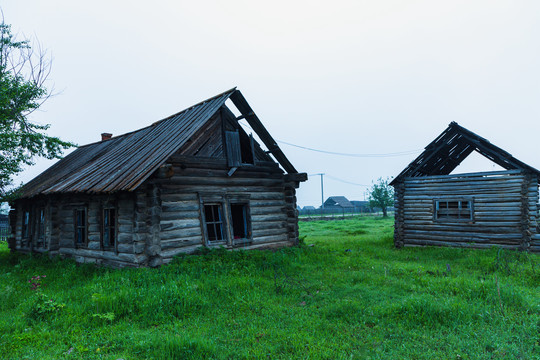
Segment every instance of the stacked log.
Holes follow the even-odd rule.
[[[538,187],[536,177],[512,170],[500,172],[406,178],[402,183],[396,184],[396,213],[395,238],[396,246],[400,246],[402,237],[404,246],[434,245],[439,246],[454,246],[486,248],[496,245],[505,248],[527,250],[536,246]],[[472,202],[473,209],[473,219],[435,219],[435,200],[450,201],[465,199]]]

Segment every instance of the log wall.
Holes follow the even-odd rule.
[[[396,216],[394,240],[396,247],[429,245],[486,248],[496,245],[505,248],[539,251],[538,222],[538,180],[535,176],[514,171],[408,178],[395,185]],[[435,200],[451,200],[453,199],[471,199],[473,203],[473,219],[465,221],[435,219]]]
[[[298,185],[291,181],[286,181],[283,173],[275,163],[259,163],[255,166],[240,167],[229,177],[229,169],[225,159],[187,157],[183,156],[175,156],[148,182],[160,188],[161,209],[159,221],[160,231],[161,256],[164,262],[168,262],[179,253],[191,252],[202,245],[213,246],[205,242],[202,218],[201,199],[208,197],[222,199],[224,206],[224,215],[228,216],[228,199],[243,198],[249,204],[250,220],[252,232],[251,241],[237,244],[229,238],[226,244],[215,245],[230,248],[254,249],[259,247],[290,246],[298,242],[298,231],[295,189]]]
[[[46,197],[44,202],[35,199],[18,201],[16,205],[14,233],[15,243],[15,250],[25,252],[47,252],[51,255],[59,255],[73,258],[77,261],[109,265],[117,267],[144,265],[148,257],[136,248],[138,242],[134,241],[134,235],[135,195],[128,193],[119,193],[112,195],[57,195]],[[45,235],[47,240],[47,248],[37,248],[31,244],[27,247],[22,241],[22,221],[24,209],[38,209],[42,203],[46,205]],[[103,249],[102,242],[101,216],[104,205],[116,207],[116,243],[113,249]],[[83,245],[76,245],[75,240],[75,211],[79,208],[87,208],[87,243]]]

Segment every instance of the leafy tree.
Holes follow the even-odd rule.
[[[30,114],[36,110],[51,96],[51,92],[45,87],[45,83],[50,73],[51,60],[38,44],[36,53],[32,48],[28,39],[18,40],[16,36],[11,33],[11,26],[5,23],[2,17],[0,24],[0,199],[6,199],[9,194],[8,188],[12,183],[12,177],[22,171],[25,165],[32,165],[34,157],[43,157],[49,159],[60,158],[64,150],[75,145],[55,137],[48,136],[45,132],[51,125],[42,125],[31,122],[28,118]]]
[[[393,187],[388,184],[388,179],[379,178],[372,186],[369,190],[369,195],[370,207],[374,208],[375,207],[381,208],[383,213],[383,217],[387,217],[387,211],[388,207],[393,206],[394,202],[394,192]]]

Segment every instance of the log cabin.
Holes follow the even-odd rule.
[[[285,156],[240,92],[234,88],[141,129],[119,136],[103,133],[101,141],[81,146],[22,187],[19,198],[11,204],[13,209],[10,214],[12,233],[9,245],[13,251],[46,253],[73,258],[79,262],[102,264],[115,267],[159,266],[170,261],[176,254],[192,252],[201,246],[249,249],[288,246],[298,244],[298,217],[295,192],[301,182],[307,180],[307,174],[298,172]],[[267,150],[240,126],[240,119],[245,119]],[[234,114],[235,107],[240,116]]]
[[[394,242],[396,247],[411,246],[452,246],[482,248],[497,247],[535,252],[540,252],[540,238],[538,225],[539,171],[515,158],[510,154],[474,133],[452,121],[445,131],[426,147],[424,151],[412,162],[390,183],[395,188],[395,223]],[[502,167],[504,171],[485,172],[461,174],[451,174],[453,170],[474,151],[475,151]]]

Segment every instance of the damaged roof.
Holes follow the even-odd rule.
[[[533,173],[540,177],[540,172],[536,169],[520,161],[504,150],[492,144],[486,139],[457,124],[456,122],[451,122],[446,130],[441,133],[435,140],[425,147],[424,152],[408,165],[389,185],[393,185],[401,181],[407,177],[420,177],[438,175],[448,175],[466,158],[474,151],[476,151],[485,157],[507,170],[520,170]]]
[[[103,141],[81,146],[22,187],[20,196],[26,198],[41,194],[80,192],[89,193],[110,193],[118,191],[133,191],[147,179],[171,156],[183,146],[224,104],[230,98],[259,137],[286,171],[291,174],[297,172],[273,140],[238,89],[233,88],[142,129],[121,135]]]

